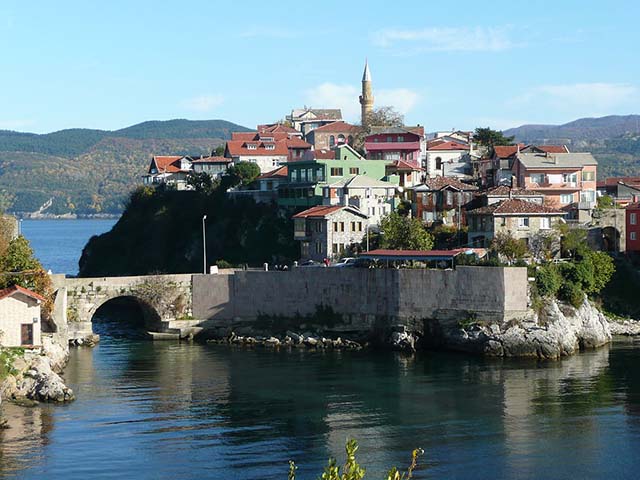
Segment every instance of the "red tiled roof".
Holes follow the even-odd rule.
[[[310,217],[315,218],[320,217],[320,218],[324,217],[329,214],[340,210],[347,207],[340,205],[334,205],[330,206],[315,206],[294,215],[293,218],[306,218]]]
[[[616,186],[620,182],[634,186],[640,185],[640,177],[609,177],[605,179],[597,182],[598,187],[612,186]]]
[[[232,132],[232,136],[231,140],[260,141],[265,138],[273,138],[274,141],[284,140],[289,138],[289,135],[285,132],[272,132],[274,133],[266,132]]]
[[[311,152],[313,158],[318,159],[334,159],[336,158],[336,154],[335,150],[329,149],[322,149],[318,150],[315,150]]]
[[[176,173],[181,171],[179,163],[175,163],[185,156],[154,156],[152,160],[155,164],[158,172],[163,173]]]
[[[192,159],[192,163],[231,163],[232,159],[224,157],[218,156],[211,156],[209,157],[198,158],[193,160]]]
[[[485,195],[492,196],[509,196],[509,194],[520,196],[543,196],[544,194],[540,192],[534,190],[530,190],[522,188],[513,188],[506,185],[494,187],[484,192]]]
[[[281,166],[269,172],[264,173],[257,177],[258,180],[262,179],[277,178],[287,178],[288,174],[288,168],[285,164],[285,166]]]
[[[281,133],[283,132],[289,134],[301,134],[297,130],[293,128],[286,125],[280,124],[270,124],[266,125],[258,125],[257,130],[261,133]]]
[[[283,140],[274,142],[251,141],[239,140],[229,140],[226,144],[226,149],[232,157],[239,156],[288,156],[288,151],[286,141]],[[256,144],[256,149],[250,149],[246,146],[249,144]],[[273,145],[274,149],[267,149],[265,145]]]
[[[538,145],[534,147],[546,153],[568,153],[568,148],[564,145]]]
[[[442,257],[454,257],[460,254],[472,251],[480,255],[484,255],[486,253],[486,249],[478,248],[457,248],[459,249],[443,250],[402,250],[380,249],[373,250],[361,253],[361,256],[366,257],[386,257],[407,258],[414,257],[419,258]]]
[[[398,170],[403,171],[422,171],[424,170],[420,167],[402,160],[396,160],[391,163],[386,165],[386,167],[394,167]]]
[[[516,154],[518,150],[518,145],[510,145],[508,146],[495,146],[494,148],[495,156],[499,158],[508,158]],[[523,148],[523,145],[520,145],[520,148]]]
[[[286,140],[288,149],[289,148],[305,149],[309,149],[313,146],[310,144],[298,137],[294,137]]]
[[[336,121],[319,127],[313,130],[315,132],[338,133],[355,133],[361,128],[343,121]]]
[[[469,146],[462,143],[447,141],[445,142],[441,142],[436,144],[432,144],[427,147],[428,150],[435,151],[461,150],[469,150]]]
[[[32,298],[42,302],[46,301],[44,297],[39,294],[28,289],[22,287],[18,285],[13,285],[0,291],[0,299],[2,299],[13,295],[16,293],[21,293]]]
[[[471,191],[478,190],[478,187],[476,186],[464,183],[459,180],[455,178],[442,176],[430,178],[423,183],[432,190],[440,190],[448,186],[452,187],[458,190],[467,191]]]
[[[564,213],[559,210],[542,205],[536,203],[518,199],[509,199],[484,207],[482,207],[468,211],[467,214],[477,214],[506,215],[515,215],[519,214],[536,215],[561,215]]]

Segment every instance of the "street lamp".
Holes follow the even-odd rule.
[[[202,218],[202,224],[203,246],[203,273],[206,274],[207,272],[207,264],[206,243],[206,239],[205,220],[207,219],[207,215],[205,213]]]

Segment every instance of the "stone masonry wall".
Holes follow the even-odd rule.
[[[481,320],[505,321],[523,315],[527,309],[527,273],[525,268],[475,267],[459,267],[453,270],[401,269],[366,269],[300,268],[285,272],[238,271],[228,275],[193,275],[193,315],[203,321],[202,326],[214,329],[219,327],[254,321],[261,316],[289,317],[314,315],[319,305],[329,306],[344,318],[343,329],[358,330],[389,327],[400,324],[421,330],[424,319],[437,319],[442,322],[463,320],[472,317]]]

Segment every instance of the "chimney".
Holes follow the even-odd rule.
[[[517,154],[521,153],[520,152],[520,145],[518,142],[517,147]]]
[[[511,200],[513,198],[512,193],[512,188],[509,188],[509,200]]]

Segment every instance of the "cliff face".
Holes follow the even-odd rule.
[[[468,326],[452,326],[440,330],[442,345],[446,348],[501,357],[529,357],[545,359],[556,359],[576,353],[580,350],[600,347],[611,341],[611,332],[607,318],[586,299],[580,308],[576,309],[554,301],[547,304],[539,314],[532,312],[523,318],[504,323],[478,323]]]

